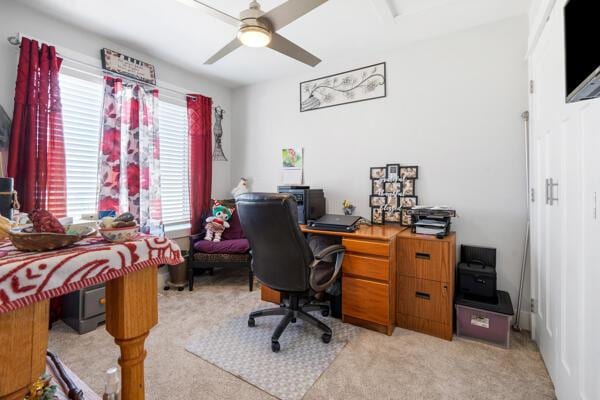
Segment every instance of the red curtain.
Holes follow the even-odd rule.
[[[210,209],[211,190],[212,182],[212,138],[211,134],[212,104],[212,99],[200,95],[194,94],[188,95],[187,102],[189,146],[189,178],[190,186],[189,191],[190,195],[191,227],[192,235],[197,233],[201,230],[203,223],[201,216]]]
[[[15,92],[15,101],[8,159],[7,176],[15,178],[14,186],[19,195],[22,211],[28,212],[36,208],[47,209],[59,217],[66,215],[66,172],[59,81],[58,77],[61,61],[57,56],[55,48],[44,44],[40,48],[37,41],[22,37]]]

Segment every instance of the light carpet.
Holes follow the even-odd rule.
[[[256,318],[256,326],[251,328],[247,325],[248,318],[247,314],[232,319],[221,325],[208,334],[199,335],[186,346],[186,350],[252,384],[282,400],[300,400],[324,371],[326,370],[346,344],[354,337],[360,328],[344,323],[335,318],[323,318],[316,312],[311,314],[320,319],[332,329],[333,335],[331,342],[326,344],[321,341],[321,331],[301,320],[288,326],[279,340],[282,349],[277,353],[271,352],[271,337],[282,316],[269,316]],[[260,309],[273,307],[273,304],[261,303]]]
[[[458,338],[450,342],[396,327],[392,337],[363,329],[346,346],[305,395],[303,400],[343,399],[412,400],[545,400],[554,399],[554,390],[535,343],[530,341],[526,332],[513,335],[509,350]],[[195,291],[159,291],[159,323],[151,332],[145,344],[148,354],[145,364],[146,382],[146,400],[275,400],[273,396],[186,351],[185,346],[193,334],[210,333],[216,326],[260,306],[260,291],[249,292],[247,285],[247,270],[216,270],[214,276],[197,276]],[[104,371],[117,363],[118,349],[103,327],[81,336],[62,323],[57,323],[50,332],[49,348],[57,353],[69,367],[95,391],[101,393],[104,385]]]

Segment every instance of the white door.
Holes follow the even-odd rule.
[[[562,204],[560,191],[561,165],[560,161],[561,143],[561,136],[558,128],[557,103],[555,99],[557,92],[556,84],[553,80],[554,73],[551,66],[555,64],[555,57],[551,34],[547,26],[530,60],[531,77],[534,82],[534,90],[531,103],[531,124],[534,147],[533,152],[534,167],[533,184],[538,195],[532,208],[533,224],[532,276],[532,296],[536,302],[533,318],[535,339],[551,376],[555,378],[557,351],[556,329],[559,312],[557,307],[559,274],[561,254],[560,239],[560,208]]]
[[[531,254],[532,276],[532,293],[536,306],[532,319],[532,332],[554,384],[558,399],[594,400],[600,397],[600,222],[600,100],[566,104],[564,60],[563,1],[558,1],[530,59],[530,74],[534,82],[534,92],[530,98],[532,161],[532,184],[538,196],[532,206],[532,245]]]
[[[580,363],[582,373],[580,378],[581,386],[579,393],[579,398],[587,400],[600,399],[600,100],[596,100],[583,106],[580,112],[581,118],[581,129],[583,133],[583,174],[583,237],[583,262],[581,274],[581,310],[582,315],[581,319],[582,331],[580,338],[582,359]]]

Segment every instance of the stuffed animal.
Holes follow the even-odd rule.
[[[246,178],[242,177],[240,180],[238,184],[231,192],[234,197],[235,198],[241,195],[249,192],[248,181]]]
[[[212,215],[206,219],[206,234],[204,240],[217,242],[221,242],[221,236],[225,229],[230,227],[229,223],[227,222],[231,217],[234,210],[233,209],[229,209],[222,205],[218,202],[215,202],[212,211]]]

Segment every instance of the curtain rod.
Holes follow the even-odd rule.
[[[84,66],[93,70],[98,71],[105,75],[122,78],[133,81],[148,87],[160,89],[162,91],[170,91],[170,92],[182,95],[187,98],[191,98],[195,101],[197,97],[183,92],[154,84],[154,85],[134,78],[128,77],[124,77],[118,74],[105,70],[101,67],[67,56],[66,56],[57,50],[57,53],[61,58],[80,65]],[[6,39],[10,44],[14,46],[20,46],[21,42],[21,37],[24,35],[20,34],[10,36]],[[74,70],[78,72],[86,72],[71,67],[70,69]]]

